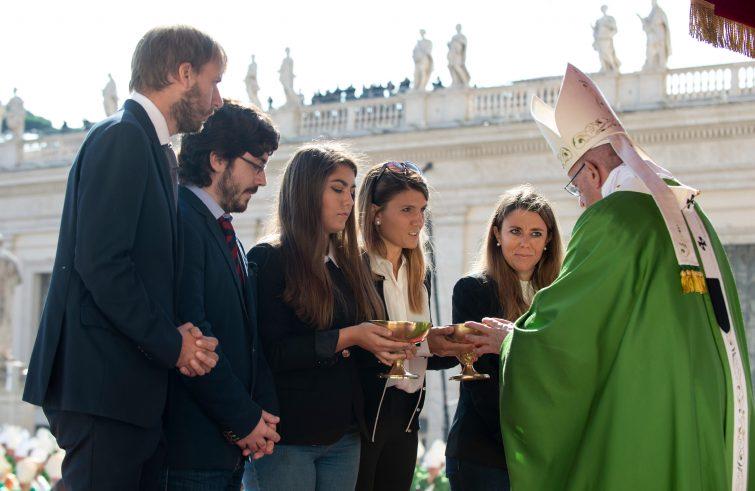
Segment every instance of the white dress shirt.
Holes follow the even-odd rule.
[[[142,106],[145,110],[156,131],[158,139],[161,145],[165,145],[170,143],[170,135],[167,122],[164,116],[154,103],[147,97],[135,91],[130,94],[129,98]]]

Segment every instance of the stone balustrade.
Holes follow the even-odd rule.
[[[447,88],[425,92],[401,92],[388,97],[359,99],[311,105],[288,105],[272,111],[272,117],[280,128],[284,141],[295,142],[320,137],[341,137],[491,123],[504,123],[530,120],[529,105],[533,95],[554,106],[560,87],[560,76],[520,81],[497,87]],[[755,100],[755,61],[729,64],[616,74],[597,74],[591,75],[617,111],[645,110],[698,104]],[[33,165],[51,165],[71,162],[86,133],[78,132],[61,135],[44,136],[24,143],[22,153],[24,162]],[[0,169],[15,168],[19,153],[14,141],[0,141]]]
[[[412,131],[425,128],[443,128],[455,125],[530,121],[529,105],[533,95],[554,106],[560,89],[560,76],[520,81],[496,87],[458,89],[448,88],[426,92],[407,92],[380,99],[353,100],[346,102],[282,108],[273,112],[273,118],[279,124],[284,138],[290,141],[305,140],[317,137],[355,136],[386,131]],[[755,62],[740,63],[656,71],[646,71],[618,74],[596,74],[592,76],[617,111],[645,110],[708,102],[719,103],[723,101],[755,99]]]
[[[668,71],[666,78],[666,97],[668,101],[679,102],[712,99],[725,99],[740,97],[746,97],[755,95],[755,63],[746,62],[742,63],[708,66],[695,68],[673,69]]]

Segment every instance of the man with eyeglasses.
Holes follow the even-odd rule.
[[[270,156],[278,147],[279,134],[269,117],[257,108],[227,101],[206,121],[201,131],[183,136],[180,155],[178,200],[184,247],[179,298],[179,315],[219,341],[217,367],[208,375],[194,379],[176,375],[171,380],[165,420],[168,457],[163,476],[165,489],[240,489],[246,457],[258,458],[273,451],[273,446],[279,439],[277,432],[277,400],[271,374],[257,337],[256,300],[257,286],[253,264],[247,264],[245,251],[233,228],[231,214],[245,211],[252,195],[266,183],[265,167]]]
[[[748,468],[753,455],[753,400],[743,320],[733,276],[718,236],[695,200],[698,191],[680,183],[632,141],[596,85],[584,74],[569,64],[555,110],[538,99],[533,100],[532,115],[570,179],[565,189],[578,197],[585,210],[575,225],[561,273],[552,285],[540,291],[502,345],[501,425],[512,489],[523,490],[643,489],[684,490],[754,489],[755,482]]]

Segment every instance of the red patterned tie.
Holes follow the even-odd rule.
[[[245,276],[243,272],[243,267],[240,255],[240,251],[237,243],[235,231],[231,223],[231,218],[225,215],[224,215],[217,219],[219,223],[224,235],[226,243],[229,249],[230,254],[235,264],[236,270],[242,285],[245,283]]]

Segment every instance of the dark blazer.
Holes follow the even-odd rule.
[[[169,373],[175,366],[181,350],[181,338],[176,329],[176,289],[179,258],[179,234],[168,163],[153,126],[143,108],[133,100],[127,100],[122,110],[94,126],[83,142],[69,175],[52,278],[30,363],[24,394],[25,401],[51,409],[80,412],[114,419],[144,427],[159,427],[166,398]]]
[[[458,404],[447,442],[446,455],[455,459],[498,468],[506,468],[506,463],[500,427],[499,397],[500,377],[500,363],[498,354],[485,354],[475,362],[475,368],[478,372],[490,375],[490,380],[462,382]],[[505,317],[497,295],[495,285],[485,277],[478,275],[462,277],[454,287],[452,301],[452,317],[454,323],[469,321],[479,321],[484,317]]]
[[[165,423],[169,467],[189,469],[235,469],[241,458],[241,451],[233,442],[248,435],[260,421],[262,409],[278,415],[277,401],[270,371],[259,344],[257,332],[257,279],[254,265],[250,264],[249,275],[242,286],[220,226],[208,208],[190,189],[179,187],[179,215],[183,230],[184,249],[178,311],[181,322],[193,322],[205,335],[216,337],[219,341],[217,366],[203,377],[187,378],[176,372],[171,376]]]
[[[338,290],[332,324],[326,329],[320,330],[298,318],[293,308],[283,301],[285,282],[280,248],[263,242],[252,248],[248,255],[249,261],[258,264],[258,282],[260,286],[258,297],[259,333],[266,356],[273,375],[279,403],[281,420],[278,426],[282,444],[303,445],[333,444],[349,431],[356,430],[366,434],[361,386],[354,357],[335,352],[339,329],[360,323],[363,320],[357,318],[354,298],[343,273],[331,260],[326,263],[334,287]]]
[[[416,394],[408,394],[395,387],[386,388],[387,379],[380,378],[380,374],[387,372],[389,368],[384,365],[371,353],[360,348],[356,348],[352,351],[357,355],[364,394],[365,406],[365,416],[368,424],[369,436],[368,441],[372,441],[372,437],[380,423],[379,419],[381,406],[385,404],[384,397],[393,397],[397,393],[399,398],[412,400],[406,405],[408,409],[403,420],[390,423],[400,425],[404,428],[408,427],[410,431],[417,431],[419,427],[419,416],[425,403],[426,381]],[[430,356],[428,360],[428,370],[440,370],[450,368],[459,363],[455,357],[446,357]],[[385,308],[384,283],[384,278],[380,277],[375,280],[375,285],[382,302]],[[432,273],[427,271],[424,282],[429,302],[432,297]]]

